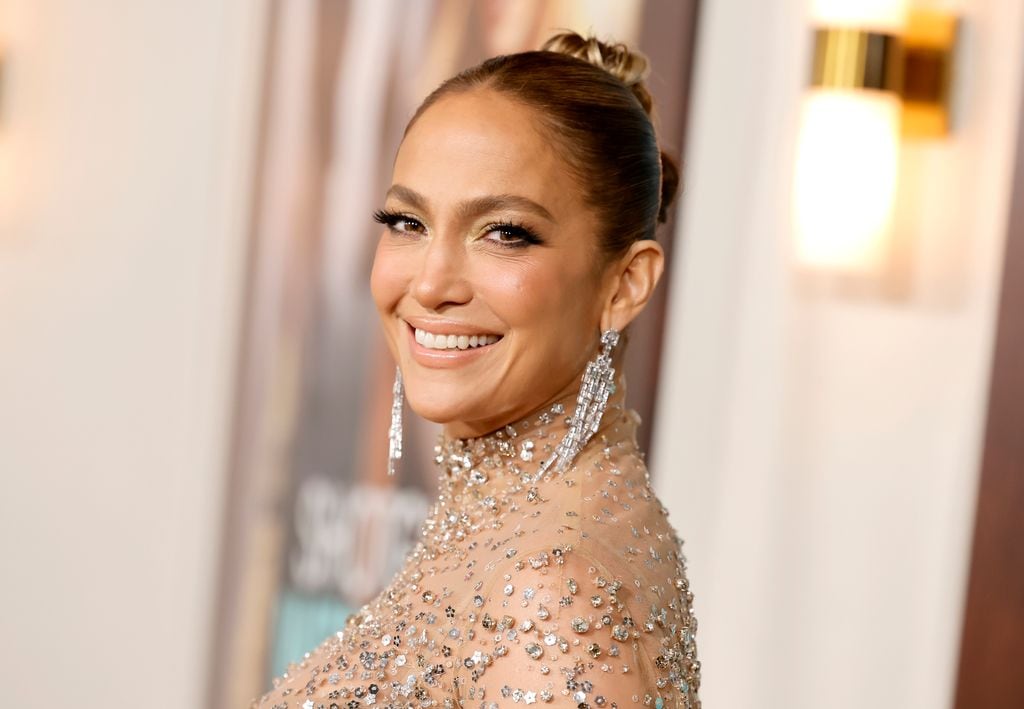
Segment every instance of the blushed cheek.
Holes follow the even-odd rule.
[[[533,321],[543,320],[549,322],[566,319],[570,324],[579,316],[581,300],[587,301],[589,288],[569,269],[562,264],[551,264],[545,263],[543,268],[536,268],[524,273],[511,274],[502,282],[502,286],[521,313]]]
[[[370,282],[371,293],[380,316],[385,320],[394,315],[395,309],[405,292],[405,287],[408,280],[403,268],[402,259],[385,248],[378,246],[371,271]]]
[[[544,276],[549,269],[538,268],[537,264],[482,258],[471,264],[466,273],[474,298],[477,302],[476,311],[480,315],[487,310],[497,322],[493,326],[516,331],[516,343],[526,343],[534,338],[535,329],[543,329],[544,307],[546,289]]]
[[[596,296],[591,282],[577,274],[561,260],[527,264],[520,268],[490,269],[475,281],[476,291],[505,325],[519,333],[519,342],[529,347],[532,352],[550,357],[550,362],[574,359],[568,352],[579,349],[591,309],[590,304]]]

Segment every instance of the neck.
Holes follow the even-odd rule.
[[[508,413],[501,414],[474,421],[457,421],[444,424],[443,433],[445,440],[463,439],[467,441],[486,436],[506,427],[526,421],[532,417],[561,403],[568,415],[572,415],[582,378],[582,373],[580,373],[539,404],[523,407]]]
[[[437,458],[443,476],[455,479],[466,477],[468,484],[481,484],[508,471],[522,479],[533,479],[546,461],[554,457],[558,446],[570,428],[569,422],[574,414],[582,375],[569,386],[561,390],[524,416],[502,422],[479,435],[469,436],[452,435],[452,428],[445,427],[435,447]],[[615,390],[609,397],[604,415],[594,438],[599,438],[603,430],[623,413],[626,388],[623,372],[615,372]]]

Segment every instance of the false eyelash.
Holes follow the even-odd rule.
[[[524,224],[506,220],[499,220],[488,225],[485,230],[488,232],[497,229],[499,229],[513,236],[519,237],[522,241],[504,244],[497,242],[501,245],[510,248],[522,248],[528,245],[536,245],[544,243],[542,239],[531,229]]]
[[[498,220],[487,225],[485,232],[499,229],[510,235],[518,237],[521,241],[509,243],[496,242],[501,246],[507,248],[523,248],[529,245],[535,245],[544,243],[543,239],[525,224],[508,220]],[[405,221],[420,223],[415,219],[391,210],[378,209],[373,214],[374,221],[385,225],[393,229],[398,222]]]
[[[382,209],[378,209],[373,214],[374,221],[392,227],[400,221],[417,221],[413,219],[397,212]]]

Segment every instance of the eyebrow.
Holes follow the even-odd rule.
[[[470,199],[458,204],[456,210],[461,219],[468,219],[483,213],[504,208],[512,208],[531,212],[553,223],[557,222],[550,212],[540,204],[524,196],[504,193],[506,194],[489,195]],[[429,211],[427,200],[424,196],[408,187],[396,183],[390,187],[384,198],[393,195],[399,199],[423,211]]]

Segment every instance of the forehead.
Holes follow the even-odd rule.
[[[535,110],[491,90],[484,89],[444,96],[424,112],[412,127],[399,148],[394,167],[394,182],[405,185],[426,196],[432,205],[456,202],[477,196],[505,193],[522,195],[542,204],[561,222],[560,216],[580,209],[582,202],[576,185],[563,161],[539,124]]]

